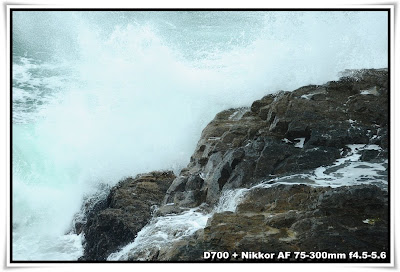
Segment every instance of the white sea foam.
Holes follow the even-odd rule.
[[[138,233],[133,243],[130,243],[121,250],[115,253],[110,254],[107,260],[127,260],[133,257],[138,260],[146,260],[150,253],[154,253],[154,250],[158,250],[163,247],[167,247],[178,240],[191,235],[200,229],[204,228],[210,215],[197,211],[197,209],[192,209],[177,215],[168,215],[155,218]]]
[[[297,138],[293,139],[298,141],[294,146],[298,148],[303,148],[304,146],[305,140],[304,136],[303,138]]]

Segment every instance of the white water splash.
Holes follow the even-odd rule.
[[[153,220],[139,232],[133,243],[130,243],[121,250],[117,252],[110,254],[107,260],[129,260],[133,259],[138,260],[148,260],[148,257],[155,253],[156,251],[171,245],[175,242],[186,237],[193,235],[196,231],[205,227],[209,218],[215,213],[219,213],[227,211],[235,211],[237,206],[241,201],[245,194],[250,189],[241,188],[239,189],[223,191],[218,204],[211,213],[200,212],[198,208],[194,208],[177,215],[169,215],[153,218]]]
[[[74,234],[60,235],[55,236],[51,235],[47,236],[39,236],[35,233],[25,234],[27,233],[14,233],[13,237],[14,243],[18,245],[13,247],[13,259],[17,261],[33,260],[48,260],[48,259],[60,261],[69,260],[76,260],[83,255],[84,249],[82,245],[83,238],[83,234],[78,235]],[[27,256],[25,252],[32,252],[32,254]]]
[[[239,188],[241,189],[228,190],[224,191],[220,197],[219,202],[214,211],[219,213],[221,212],[228,211],[235,212],[238,204],[239,204],[249,190],[250,189],[244,188]]]
[[[267,94],[280,90],[291,90],[311,83],[318,84],[337,79],[337,72],[347,68],[387,68],[387,12],[255,12],[119,12],[93,11],[89,12],[17,11],[13,15],[13,135],[13,216],[14,255],[21,259],[47,260],[65,258],[62,252],[46,255],[53,244],[66,233],[74,214],[78,211],[84,195],[101,182],[113,185],[123,177],[159,169],[172,169],[177,172],[188,163],[203,128],[217,113],[228,108],[248,106],[255,100]],[[70,259],[76,259],[76,254],[71,254]],[[48,233],[55,234],[52,241]],[[239,118],[241,112],[231,118]]]
[[[200,212],[195,208],[177,215],[169,215],[153,218],[153,220],[138,233],[133,243],[131,243],[124,247],[121,251],[110,254],[107,260],[128,260],[135,256],[137,260],[146,260],[152,253],[177,241],[185,237],[190,236],[198,230],[204,228],[210,215]]]

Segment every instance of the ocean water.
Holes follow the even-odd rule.
[[[84,197],[93,193],[103,184],[113,185],[122,178],[153,170],[171,169],[177,172],[188,163],[203,128],[219,111],[233,107],[249,106],[253,101],[278,90],[290,90],[309,84],[321,84],[338,78],[338,73],[346,69],[387,67],[387,13],[374,11],[356,12],[340,12],[196,11],[74,11],[14,11],[12,35],[12,180],[12,246],[13,260],[75,260],[82,255],[82,236],[69,233],[73,216],[80,208]],[[179,227],[185,235],[206,222],[194,210],[180,218]],[[322,169],[314,175],[317,181],[335,183],[336,176],[327,177]],[[221,203],[221,209],[233,209],[235,203]],[[379,166],[371,166],[372,175],[380,170]],[[194,227],[187,228],[181,225],[186,221]]]

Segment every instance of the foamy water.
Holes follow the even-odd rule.
[[[387,15],[383,12],[117,12],[30,12],[17,11],[13,13],[13,125],[12,167],[13,189],[13,260],[41,260],[76,259],[82,252],[80,236],[64,235],[70,230],[73,216],[79,209],[84,197],[94,192],[100,182],[112,185],[122,178],[154,170],[171,169],[177,172],[188,163],[203,128],[219,111],[232,107],[250,106],[251,102],[269,93],[281,90],[291,90],[307,84],[320,84],[336,79],[339,72],[345,69],[387,67]]]
[[[350,150],[346,156],[337,160],[332,165],[319,167],[308,173],[304,173],[285,176],[273,179],[269,179],[257,186],[269,186],[268,184],[277,182],[285,184],[308,184],[312,186],[331,187],[350,186],[364,184],[369,184],[376,185],[385,190],[387,190],[388,182],[387,169],[388,171],[388,160],[382,160],[379,162],[368,162],[360,160],[362,151],[367,150],[373,150],[381,151],[383,150],[377,145],[353,144],[347,146]]]

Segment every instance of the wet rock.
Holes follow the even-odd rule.
[[[274,100],[275,99],[274,95],[270,94],[272,95],[268,95],[259,100],[254,101],[251,106],[251,111],[255,113],[259,113],[260,108],[270,105]]]
[[[378,150],[363,150],[361,156],[361,160],[366,161],[372,161],[376,159],[377,159],[381,152]]]
[[[84,227],[87,222],[88,218],[102,210],[107,207],[107,196],[109,195],[111,188],[108,184],[100,184],[97,189],[95,193],[85,196],[83,200],[83,204],[80,211],[74,216],[72,223],[72,227],[69,233],[82,234]]]
[[[134,239],[137,233],[147,224],[151,217],[155,207],[161,204],[166,191],[171,184],[175,177],[172,172],[152,172],[148,174],[139,175],[135,178],[128,178],[122,181],[112,188],[105,202],[102,203],[100,208],[94,210],[88,216],[87,221],[83,227],[83,231],[85,235],[84,255],[79,259],[85,261],[98,260],[105,260],[110,253],[114,252]]]
[[[227,251],[234,252],[259,251],[263,252],[298,251],[344,252],[357,251],[375,251],[380,252],[389,250],[388,207],[388,193],[375,186],[365,185],[335,188],[326,187],[322,188],[315,188],[305,185],[278,185],[270,188],[259,188],[251,190],[235,212],[216,213],[209,220],[205,229],[186,239],[175,244],[168,250],[169,254],[160,255],[159,260],[202,260],[202,251]]]

